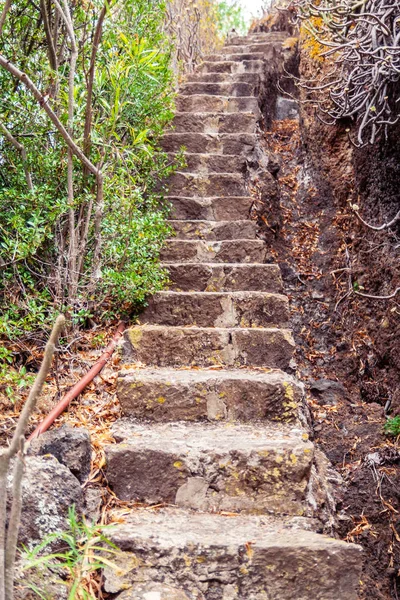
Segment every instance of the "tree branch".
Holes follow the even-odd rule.
[[[21,71],[7,59],[7,58],[0,54],[0,66],[7,70],[12,75],[27,87],[32,93],[39,104],[44,110],[66,143],[73,153],[92,174],[96,176],[98,175],[98,170],[86,156],[79,146],[73,140],[57,116],[48,103],[47,99],[43,95],[28,76],[27,74]]]
[[[95,70],[95,63],[102,32],[104,19],[106,14],[106,6],[104,6],[100,12],[96,26],[93,41],[89,68],[87,80],[87,98],[85,112],[84,139],[83,144],[83,149],[86,156],[89,157],[90,153],[91,141],[92,114],[92,103],[93,89]]]
[[[6,21],[7,15],[11,7],[11,0],[6,0],[0,17],[0,37],[2,34],[5,21]]]
[[[0,130],[9,142],[21,153],[27,185],[29,190],[33,190],[33,185],[31,175],[27,165],[27,156],[25,147],[14,137],[4,125],[4,124],[0,123]]]

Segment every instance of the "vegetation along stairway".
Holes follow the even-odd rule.
[[[125,598],[137,598],[147,582],[159,582],[170,591],[163,598],[274,600],[355,600],[361,559],[359,547],[318,534],[322,522],[315,518],[318,501],[310,502],[315,475],[315,449],[302,416],[303,389],[287,371],[295,347],[288,325],[289,312],[278,265],[265,263],[266,247],[249,215],[253,201],[246,186],[246,170],[257,145],[257,125],[260,118],[259,93],[272,62],[278,63],[284,34],[272,33],[232,39],[220,53],[209,57],[180,89],[173,131],[164,136],[164,148],[173,154],[185,145],[187,169],[172,176],[169,187],[175,237],[168,242],[161,256],[170,273],[171,289],[154,295],[139,324],[128,331],[124,349],[125,361],[133,366],[122,371],[119,380],[119,396],[124,416],[113,428],[116,443],[107,447],[107,478],[120,500],[136,500],[162,509],[135,509],[111,536],[124,552],[123,572],[105,571],[105,590]]]

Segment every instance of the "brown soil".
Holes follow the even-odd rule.
[[[271,260],[277,260],[281,266],[292,307],[292,319],[297,345],[298,374],[308,387],[307,398],[311,411],[316,442],[327,455],[344,480],[337,492],[338,521],[335,533],[342,538],[361,544],[365,550],[365,564],[360,589],[360,599],[397,599],[400,595],[399,569],[400,565],[400,456],[397,441],[384,434],[385,415],[384,408],[389,399],[397,412],[400,400],[398,388],[399,380],[399,305],[396,299],[384,301],[366,299],[354,294],[353,290],[363,288],[374,295],[396,283],[396,270],[392,259],[393,241],[386,232],[377,234],[365,230],[347,204],[332,192],[332,183],[326,175],[339,178],[335,189],[349,189],[348,181],[342,180],[344,169],[354,172],[344,148],[341,132],[334,129],[325,133],[325,149],[331,147],[331,164],[324,171],[311,168],[308,154],[300,140],[300,129],[297,121],[275,121],[271,131],[265,134],[268,150],[276,155],[282,165],[279,175],[282,227],[269,227],[269,222],[279,223],[276,215],[268,215],[268,206],[264,207],[264,233],[271,246]],[[319,393],[313,387],[312,381],[323,379],[338,381],[345,387],[332,398]],[[376,202],[365,218],[377,221]]]

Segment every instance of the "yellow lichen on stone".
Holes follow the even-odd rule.
[[[290,462],[294,465],[296,465],[298,461],[297,456],[295,454],[291,453],[289,459],[290,457]]]
[[[289,382],[285,381],[284,380],[283,384],[285,396],[287,398],[291,401],[295,400],[294,399],[294,391],[293,387]]]
[[[182,461],[178,461],[180,460],[173,462],[173,466],[178,469],[182,469],[183,468],[183,464]]]
[[[160,396],[157,398],[157,402],[160,404],[164,404],[166,402],[166,398],[162,396]]]
[[[137,349],[138,346],[143,336],[143,331],[141,327],[130,328],[129,332],[128,337],[129,335],[129,340],[133,348]]]

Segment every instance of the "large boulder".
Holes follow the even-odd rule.
[[[22,509],[19,536],[19,543],[32,547],[43,540],[48,534],[61,531],[68,528],[68,509],[74,504],[78,515],[83,511],[83,493],[79,481],[66,466],[60,464],[54,456],[47,455],[45,456],[26,456],[25,461],[25,471],[22,482]],[[8,479],[8,506],[11,506],[12,469]]]

